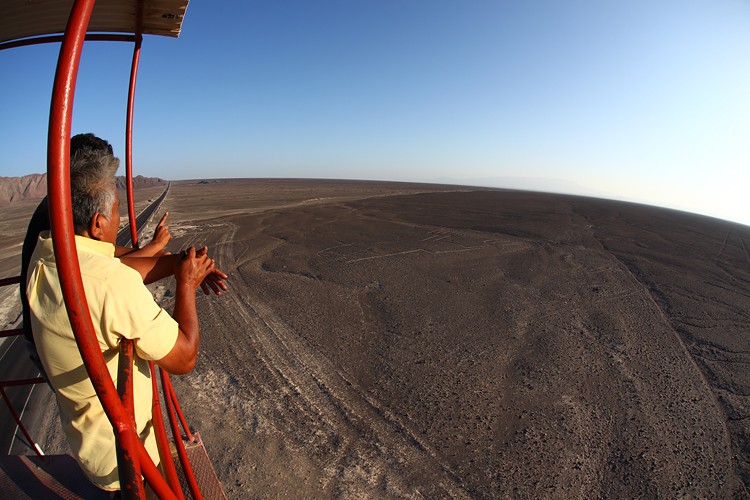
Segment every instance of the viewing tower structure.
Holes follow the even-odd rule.
[[[81,52],[85,41],[116,41],[134,43],[130,75],[125,132],[125,155],[128,216],[133,247],[139,246],[134,205],[132,158],[133,116],[136,82],[143,35],[179,37],[189,0],[48,0],[42,1],[4,0],[0,17],[0,51],[44,43],[61,43],[52,93],[47,148],[47,174],[50,223],[54,236],[54,249],[67,311],[84,364],[116,437],[121,488],[124,498],[145,498],[143,478],[160,498],[225,498],[198,434],[191,431],[184,418],[167,373],[158,368],[163,400],[173,436],[174,449],[181,465],[180,471],[176,467],[166,434],[154,363],[150,363],[153,387],[152,420],[158,444],[163,476],[152,461],[136,433],[133,414],[132,373],[134,350],[133,341],[121,341],[117,388],[113,383],[105,364],[89,313],[78,261],[74,235],[70,189],[70,141],[73,104]],[[45,382],[41,377],[0,381],[0,394],[36,456],[0,456],[0,489],[4,496],[37,498],[58,495],[63,498],[90,498],[106,494],[86,481],[76,463],[68,456],[46,456],[29,435],[6,393],[4,388]],[[20,283],[20,276],[0,280],[1,287]],[[23,334],[21,328],[0,333],[4,337]]]

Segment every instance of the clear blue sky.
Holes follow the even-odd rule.
[[[744,0],[511,1],[495,0],[299,0],[239,2],[192,0],[179,40],[149,37],[144,41],[136,107],[134,156],[136,173],[173,179],[225,177],[310,177],[461,182],[554,190],[636,201],[694,211],[750,224],[750,2]],[[44,170],[49,97],[58,48],[57,44],[0,51],[2,130],[0,137],[0,175],[15,176]],[[118,155],[123,156],[124,119],[131,44],[99,43],[85,47],[76,100],[73,133],[92,131],[112,141]]]

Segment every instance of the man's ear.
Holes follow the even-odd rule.
[[[103,219],[107,219],[103,215],[98,212],[96,212],[89,222],[88,232],[90,237],[95,240],[101,240],[104,236],[104,232]]]

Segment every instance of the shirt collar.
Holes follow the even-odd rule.
[[[110,243],[96,240],[83,236],[75,235],[75,242],[77,249],[94,253],[109,257],[114,258],[115,254],[115,246]],[[39,244],[43,245],[47,255],[54,255],[50,231],[42,231],[39,236]]]

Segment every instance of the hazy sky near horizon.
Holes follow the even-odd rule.
[[[456,182],[569,192],[678,208],[750,224],[750,3],[744,0],[514,1],[490,0],[299,0],[239,2],[192,0],[179,40],[145,37],[141,59],[135,112],[134,173],[171,179],[226,177],[304,177]],[[0,138],[0,176],[17,176],[45,170],[49,99],[59,44],[0,51],[0,107],[3,117]],[[99,42],[84,47],[72,133],[91,131],[111,141],[121,159],[124,155],[124,129],[131,44]]]

